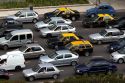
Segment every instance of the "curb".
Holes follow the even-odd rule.
[[[72,7],[85,6],[94,6],[94,4],[75,4],[73,5],[65,5],[53,6],[48,6],[36,7],[32,7],[35,9],[47,9],[45,8],[49,9],[47,8],[53,8],[66,7]],[[28,7],[24,8],[16,8],[4,9],[0,9],[0,11],[9,11],[20,10],[24,10],[30,8]]]

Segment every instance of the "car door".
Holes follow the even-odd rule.
[[[9,41],[8,44],[10,47],[16,47],[20,46],[20,42],[19,37],[20,36],[16,35],[14,36],[10,39],[10,43]]]
[[[67,26],[62,26],[61,29],[61,33],[68,32],[69,32],[69,30]]]
[[[103,40],[102,38],[103,42],[111,42],[112,40],[112,32],[107,32],[104,36]]]
[[[19,15],[19,18],[17,20],[22,22],[26,22],[26,13],[21,13],[23,14]]]
[[[31,46],[32,52],[32,58],[37,58],[43,53],[41,48],[37,46],[35,47],[36,46],[32,47]]]
[[[27,12],[26,15],[27,13],[26,17],[27,15],[26,20],[28,22],[32,22],[34,18],[35,14],[32,12]]]
[[[66,65],[70,65],[72,63],[73,59],[72,54],[65,54],[64,57],[64,64]]]
[[[54,59],[56,60],[52,62],[53,64],[59,66],[64,64],[64,60],[63,55],[59,55]]]
[[[56,27],[52,33],[53,36],[58,36],[61,32],[61,26],[57,26],[59,27]]]
[[[33,52],[31,48],[32,47],[28,47],[24,52],[24,58],[26,59],[33,58]]]
[[[39,70],[38,70],[36,75],[34,76],[37,78],[46,78],[47,77],[46,72],[46,67],[43,67]]]
[[[55,73],[55,69],[52,67],[47,67],[46,76],[47,77],[52,77]]]
[[[25,44],[26,44],[27,41],[26,36],[25,34],[21,34],[23,35],[19,35],[20,45],[21,46]]]
[[[121,38],[119,37],[123,35],[123,33],[121,32],[113,32],[112,35],[112,41],[116,41]]]

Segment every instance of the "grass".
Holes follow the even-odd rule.
[[[34,7],[47,6],[52,6],[65,5],[78,4],[86,4],[89,2],[86,0],[27,0],[24,2],[12,2],[0,3],[0,8],[5,8],[3,9],[12,8],[22,8],[30,6],[28,5],[33,5]]]

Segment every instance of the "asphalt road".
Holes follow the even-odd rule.
[[[106,52],[106,48],[108,44],[104,44],[102,45],[94,45],[94,51],[91,56],[86,57],[84,56],[80,56],[79,61],[79,63],[87,63],[92,56],[103,56],[104,57],[108,59],[110,55],[110,54]],[[88,35],[94,33],[98,32],[103,29],[105,29],[100,27],[96,28],[86,28],[82,27],[81,21],[82,22],[83,15],[82,13],[80,20],[73,22],[73,24],[76,28],[77,33],[81,35],[85,38],[88,39]],[[36,41],[46,50],[47,54],[51,53],[55,50],[49,49],[48,49],[45,43],[46,39],[47,38],[41,38],[39,32],[37,32],[34,28],[34,24],[30,23],[26,23],[28,24],[24,24],[24,28],[28,28],[32,30],[34,34],[35,41]],[[57,67],[61,70],[64,70],[61,73],[60,78],[58,79],[63,79],[74,75],[73,67],[71,66],[64,66],[62,67]],[[25,80],[22,74],[22,71],[18,72],[14,71],[9,71],[11,76],[10,75],[10,80]],[[27,60],[26,63],[26,70],[27,68],[31,68],[33,67],[37,64],[38,64],[39,59],[38,61],[38,59],[33,59],[35,60]],[[124,73],[125,75],[125,66],[124,66],[125,64],[116,64],[118,68],[118,73]],[[43,81],[54,80],[52,79],[38,79],[40,80],[36,80],[33,82],[31,83],[36,83],[40,82],[39,83]],[[118,12],[118,16],[124,16],[125,14],[125,10],[119,10]],[[0,53],[1,55],[5,53],[6,52],[0,49]],[[13,49],[9,49],[8,51],[15,50]]]

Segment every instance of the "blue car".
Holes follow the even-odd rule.
[[[105,59],[101,58],[96,58],[98,59],[94,58],[96,59],[90,60],[90,61],[87,65],[83,64],[77,65],[75,67],[75,73],[80,75],[85,74],[98,73],[115,73],[113,72],[117,71],[117,66],[111,62]]]
[[[122,38],[117,41],[113,42],[107,46],[107,51],[110,53],[114,52],[124,47],[125,47],[125,38]]]
[[[94,8],[92,8],[87,10],[86,15],[86,16],[91,17],[93,17],[98,14],[109,14],[113,16],[117,13],[116,12],[114,8],[108,4],[104,3],[100,4],[96,7]]]

